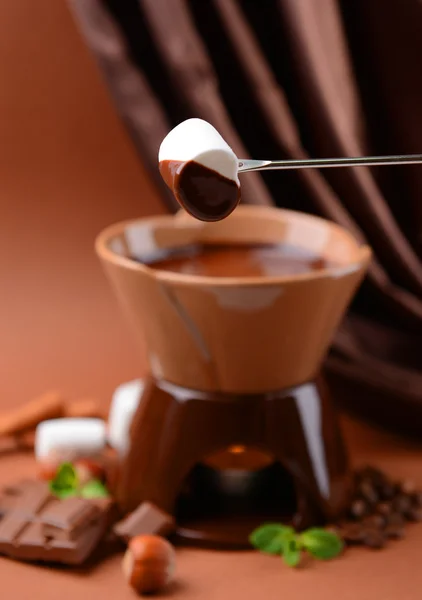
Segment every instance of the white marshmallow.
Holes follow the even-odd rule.
[[[108,443],[121,454],[125,454],[128,449],[129,443],[129,433],[132,420],[140,401],[144,387],[143,381],[138,379],[122,384],[116,388],[112,398],[108,421]]]
[[[171,130],[161,143],[159,151],[159,161],[171,160],[183,162],[194,161],[217,172],[222,176],[235,181],[239,186],[238,171],[238,159],[230,147],[214,127],[203,119],[193,118],[184,121]]]
[[[94,455],[102,451],[106,444],[106,427],[105,423],[102,419],[88,418],[60,418],[42,422],[36,427],[35,442],[35,455],[38,460],[43,460],[53,455],[90,456]]]

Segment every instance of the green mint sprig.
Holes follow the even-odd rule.
[[[52,494],[61,499],[77,496],[90,499],[104,497],[108,497],[109,493],[105,485],[99,479],[93,479],[82,486],[80,485],[77,472],[71,463],[63,463],[58,469],[55,478],[49,482],[49,487]]]
[[[55,478],[49,482],[50,492],[57,497],[64,498],[76,495],[78,484],[78,479],[76,471],[71,463],[64,463],[58,468]]]
[[[97,479],[93,479],[87,483],[81,488],[80,487],[79,495],[84,498],[91,499],[89,498],[94,498],[109,497],[109,493],[105,485],[101,481]]]
[[[303,550],[307,552],[315,558],[321,560],[328,560],[337,556],[342,552],[344,545],[342,540],[336,533],[320,528],[311,528],[299,534],[291,527],[276,523],[269,523],[261,526],[253,531],[249,538],[252,546],[264,553],[274,555],[280,555],[288,566],[295,567],[300,564]]]
[[[344,548],[344,544],[341,538],[334,532],[318,528],[312,528],[303,532],[300,536],[304,549],[316,559],[327,560],[334,558],[340,554]]]

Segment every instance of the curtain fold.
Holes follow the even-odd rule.
[[[320,156],[356,156],[368,154],[368,148],[365,116],[358,98],[358,92],[345,39],[339,6],[336,0],[323,0],[322,4],[306,0],[279,0],[286,33],[291,43],[291,53],[295,56],[296,78],[306,105],[306,112],[316,154]],[[420,294],[422,290],[422,264],[398,225],[375,180],[370,168],[362,167],[329,172],[327,175],[350,213],[356,217],[369,237],[377,256],[387,265],[391,274],[408,286],[413,291]]]
[[[156,43],[165,61],[174,84],[175,93],[180,95],[186,103],[191,113],[213,123],[234,150],[239,157],[251,158],[233,125],[218,92],[218,81],[208,54],[196,30],[187,5],[183,2],[168,2],[168,0],[140,0],[140,5],[146,16]],[[251,173],[245,179],[245,185],[242,184],[242,196],[245,202],[261,204],[272,204],[272,199],[264,184],[260,175]]]
[[[76,18],[98,63],[120,114],[144,163],[149,167],[170,210],[176,207],[157,176],[156,160],[159,143],[169,129],[186,117],[197,116],[212,122],[241,157],[268,158],[297,158],[422,152],[422,80],[419,73],[422,60],[422,2],[418,0],[264,0],[71,0]],[[374,257],[365,282],[336,337],[326,365],[327,376],[338,399],[367,417],[409,433],[422,433],[422,239],[422,167],[397,167],[312,170],[244,175],[242,179],[242,201],[280,206],[311,212],[333,220],[373,247]]]
[[[112,17],[102,4],[96,0],[71,0],[71,6],[78,19],[80,27],[88,42],[90,48],[95,55],[116,106],[141,157],[152,174],[167,206],[172,210],[176,210],[177,203],[157,171],[157,148],[171,126],[159,99],[154,93],[139,65],[135,65],[131,57],[127,41]]]

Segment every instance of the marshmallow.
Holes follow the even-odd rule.
[[[102,419],[88,418],[61,418],[41,422],[37,427],[35,435],[35,454],[37,459],[42,461],[52,456],[69,456],[73,457],[82,456],[91,456],[100,452],[105,448],[106,442],[106,428],[105,423]]]
[[[238,177],[238,159],[231,148],[212,125],[202,119],[192,118],[181,123],[169,132],[162,142],[159,151],[159,162],[166,161],[186,162],[193,161],[216,172],[240,185]]]
[[[109,414],[108,425],[108,443],[121,454],[125,454],[129,445],[129,436],[132,420],[140,401],[144,387],[143,381],[138,379],[120,385],[116,389],[113,395]]]

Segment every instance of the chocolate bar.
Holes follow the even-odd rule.
[[[132,537],[139,535],[151,534],[165,536],[175,530],[175,522],[172,516],[160,509],[152,503],[144,502],[124,519],[116,524],[113,529],[114,533],[127,543]]]
[[[86,499],[78,497],[70,497],[66,499],[59,499],[51,495],[47,483],[39,481],[24,481],[18,484],[4,488],[0,493],[0,553],[22,560],[57,562],[68,564],[81,564],[89,557],[100,541],[110,523],[112,502],[109,498],[93,499]]]

